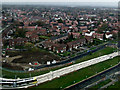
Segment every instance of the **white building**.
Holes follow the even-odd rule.
[[[95,34],[95,31],[92,31],[88,33],[87,31],[85,34],[85,36],[92,36],[93,34],[94,32]]]
[[[114,35],[111,33],[106,33],[105,35],[107,39],[112,37]]]

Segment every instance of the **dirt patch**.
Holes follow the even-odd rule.
[[[60,61],[60,58],[59,57],[52,54],[48,52],[39,51],[29,52],[26,51],[24,52],[19,53],[21,52],[18,53],[17,51],[17,56],[18,54],[22,56],[23,57],[15,59],[11,62],[14,63],[26,63],[27,64],[31,62],[32,63],[37,61],[38,62],[41,64],[46,64],[47,61],[51,61],[55,60]],[[15,51],[12,55],[12,53],[10,53],[10,56],[15,56],[16,55]]]
[[[14,65],[12,65],[8,63],[2,63],[2,67],[5,68],[13,70],[22,70],[24,69],[20,66]]]
[[[22,58],[22,56],[15,56],[13,57],[3,58],[4,61],[5,59],[7,63],[9,63],[13,61],[15,59]]]

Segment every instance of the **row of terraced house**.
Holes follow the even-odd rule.
[[[58,41],[67,39],[68,38],[68,34],[66,34],[56,37],[50,39],[50,40],[45,41],[40,45],[45,49],[47,49],[54,52],[59,53],[63,53],[67,51],[72,51],[74,49],[79,49],[77,48],[81,47],[86,44],[94,42],[93,41],[93,37],[89,36],[85,36],[85,38],[80,39],[80,38],[76,40],[69,42],[65,44],[56,43],[58,42]]]

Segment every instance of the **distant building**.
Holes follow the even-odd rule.
[[[18,38],[14,39],[10,39],[9,42],[9,46],[13,46],[18,45],[19,46],[24,45],[27,41],[28,43],[28,39],[26,38]]]
[[[70,50],[71,51],[73,49],[77,49],[79,47],[84,45],[85,43],[86,45],[86,41],[84,37],[83,39],[81,39],[70,42],[67,43],[69,51]]]

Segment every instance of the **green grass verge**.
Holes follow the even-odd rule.
[[[115,48],[107,47],[105,48],[100,50],[94,53],[92,53],[84,57],[77,60],[76,63],[77,63],[87,60],[101,56],[106,55],[111,53],[115,50],[117,50]]]
[[[38,36],[42,39],[50,39],[50,37],[46,36]]]
[[[41,84],[38,86],[33,88],[60,88],[60,87],[64,88],[73,84],[74,84],[74,80],[76,82],[78,82],[91,76],[96,74],[97,71],[97,73],[102,71],[111,67],[111,64],[113,66],[119,63],[117,62],[120,62],[120,57],[116,57],[114,58],[103,62],[87,67],[82,69],[71,73],[63,76],[61,77],[48,82],[46,82],[42,84]]]

